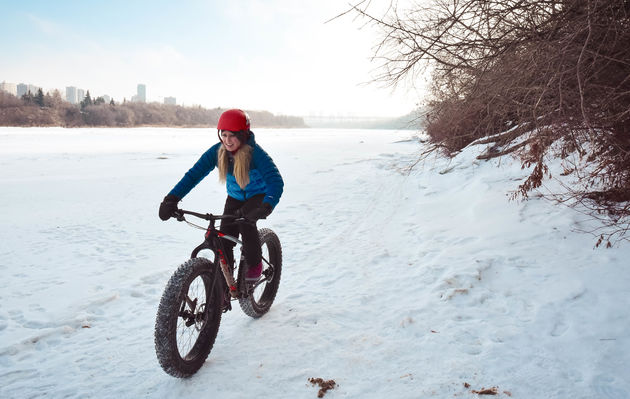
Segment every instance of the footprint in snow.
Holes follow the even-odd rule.
[[[592,384],[593,390],[599,395],[596,397],[603,399],[625,399],[630,397],[630,393],[629,393],[622,388],[614,386],[615,382],[613,378],[606,376],[599,376],[594,379]]]

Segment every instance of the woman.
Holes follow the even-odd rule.
[[[276,166],[271,158],[255,141],[254,135],[250,128],[249,116],[241,109],[231,109],[222,113],[219,119],[217,128],[220,142],[208,149],[195,164],[183,177],[164,199],[159,208],[159,217],[163,220],[168,220],[177,209],[177,203],[186,195],[206,176],[216,167],[221,181],[226,183],[227,193],[224,214],[242,216],[254,222],[250,224],[221,223],[221,230],[227,234],[235,236],[241,233],[243,245],[243,254],[248,266],[245,276],[247,281],[255,281],[260,277],[262,270],[260,241],[255,221],[266,218],[278,203],[283,191],[283,180]],[[226,255],[233,264],[233,243],[226,240]]]

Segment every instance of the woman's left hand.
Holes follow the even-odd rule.
[[[263,202],[260,206],[251,210],[244,215],[243,216],[248,219],[255,221],[255,220],[264,219],[271,214],[273,208],[272,207],[269,203]]]

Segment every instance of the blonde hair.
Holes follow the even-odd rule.
[[[252,153],[252,147],[247,144],[242,144],[233,156],[234,160],[234,167],[233,174],[240,188],[243,189],[249,184],[249,172]],[[229,156],[227,151],[224,146],[220,146],[218,154],[218,164],[219,178],[221,182],[225,183],[229,167]]]

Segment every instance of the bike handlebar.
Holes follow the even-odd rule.
[[[179,221],[185,221],[184,215],[189,215],[194,216],[198,218],[213,222],[219,220],[233,220],[234,222],[247,223],[253,223],[252,221],[244,217],[239,216],[235,215],[215,215],[207,213],[205,214],[195,212],[182,209],[177,209],[174,213],[174,217]]]

